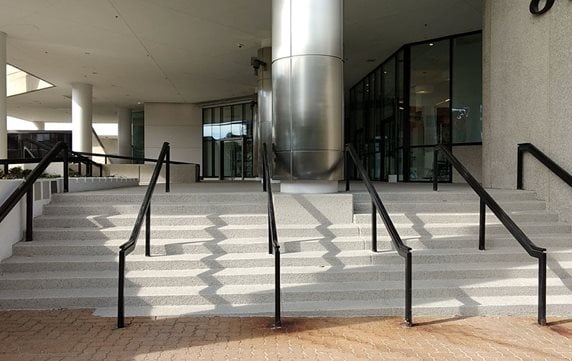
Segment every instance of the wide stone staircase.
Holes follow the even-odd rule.
[[[144,257],[144,230],[134,253],[127,257],[126,315],[271,315],[274,309],[274,257],[268,253],[266,194],[259,192],[176,192],[168,194],[158,191],[152,199],[152,257]],[[487,215],[487,251],[478,251],[478,199],[469,188],[442,186],[443,191],[433,193],[427,184],[410,191],[381,191],[381,196],[405,244],[413,249],[413,315],[536,315],[538,265],[510,235],[493,215]],[[371,252],[371,219],[369,194],[358,191],[349,194],[310,196],[276,195],[279,237],[282,251],[282,303],[284,316],[357,315],[402,315],[404,302],[404,261],[394,251],[380,218],[378,229],[379,253]],[[128,239],[143,196],[141,192],[99,191],[56,195],[35,223],[34,242],[20,242],[14,246],[14,255],[0,264],[0,309],[95,308],[98,315],[115,316],[117,300],[117,249]],[[547,311],[549,316],[572,316],[572,235],[570,225],[561,222],[533,192],[493,190],[492,195],[537,245],[548,249]]]

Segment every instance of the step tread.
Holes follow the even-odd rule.
[[[153,262],[165,262],[179,260],[240,260],[267,259],[274,256],[264,253],[245,253],[221,254],[212,259],[213,254],[209,253],[207,254],[187,254],[165,255],[150,257],[146,257],[142,255],[134,254],[128,256],[127,260]],[[45,256],[14,256],[3,261],[3,263],[55,262],[104,262],[114,261],[118,259],[117,255],[83,256],[72,255],[68,256]],[[332,251],[308,251],[300,253],[283,253],[281,258],[321,258],[329,256],[336,257],[369,256],[397,255],[396,251],[390,250],[381,251],[374,253],[369,250],[342,250],[332,255]],[[438,255],[455,255],[459,256],[464,255],[482,254],[484,252],[477,249],[469,248],[458,248],[456,249],[419,249],[413,250],[413,258],[417,255],[425,255],[429,256]],[[505,247],[503,248],[495,248],[485,251],[491,254],[522,254],[525,250],[519,247]],[[548,255],[553,254],[567,254],[572,253],[572,247],[553,247],[548,251]]]

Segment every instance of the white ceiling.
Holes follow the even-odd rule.
[[[271,38],[271,0],[0,0],[0,30],[8,34],[8,62],[55,85],[50,89],[8,98],[8,115],[28,120],[65,122],[71,120],[71,82],[86,82],[94,85],[94,122],[115,122],[115,107],[136,107],[139,102],[202,102],[253,94],[257,81],[250,66],[250,57],[255,56],[261,44]],[[482,8],[481,0],[345,0],[345,88],[352,85],[405,43],[481,29]]]

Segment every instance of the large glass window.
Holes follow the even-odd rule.
[[[433,174],[433,147],[438,144],[458,145],[482,143],[481,32],[432,40],[404,46],[354,86],[350,91],[350,108],[347,141],[354,145],[373,179],[386,180],[396,174],[399,181],[429,181]],[[451,181],[451,167],[440,167],[439,181]]]

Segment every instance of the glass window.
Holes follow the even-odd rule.
[[[243,129],[243,105],[241,104],[239,105],[234,105],[232,108],[232,136],[235,137],[240,137],[247,134],[244,133],[246,133]]]
[[[450,98],[449,94],[450,68],[449,39],[437,42],[430,42],[417,45],[411,47],[410,81],[410,145],[431,145],[443,143],[449,143],[450,135]]]
[[[463,143],[482,142],[482,38],[480,33],[475,35],[465,36],[454,39],[453,48],[453,78],[452,88],[453,92],[452,97],[453,107],[452,111],[453,119],[452,127],[453,135],[453,143]]]

